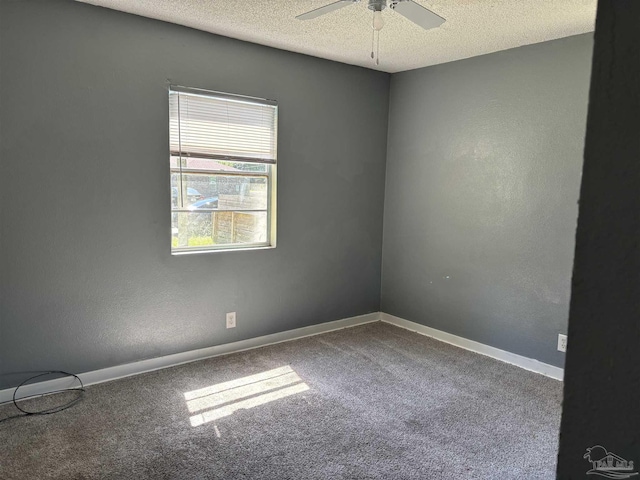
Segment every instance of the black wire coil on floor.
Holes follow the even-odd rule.
[[[48,371],[33,376],[25,380],[15,388],[12,399],[15,407],[23,413],[27,415],[45,415],[59,412],[68,408],[80,401],[84,394],[85,390],[82,380],[75,374],[63,371]],[[31,395],[16,399],[18,391],[21,387],[27,386],[29,382],[37,378],[53,374],[61,374],[70,377],[74,377],[79,383],[80,387],[75,387],[47,392],[43,394]],[[72,392],[74,391],[79,392],[78,396],[72,400],[61,405],[42,410],[32,411],[23,408],[17,403],[27,400],[64,392]]]

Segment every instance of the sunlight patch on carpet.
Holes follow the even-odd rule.
[[[308,386],[289,366],[286,366],[230,381],[217,384],[204,388],[184,393],[189,413],[201,412],[190,417],[190,424],[194,427],[229,416],[238,410],[252,408],[309,390]]]

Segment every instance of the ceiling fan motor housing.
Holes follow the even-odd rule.
[[[385,8],[386,8],[387,1],[385,0],[368,0],[368,9],[369,9],[375,12],[377,11],[381,11]]]

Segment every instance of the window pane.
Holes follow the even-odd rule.
[[[208,176],[194,176],[194,177],[183,175],[180,183],[180,175],[173,172],[171,174],[171,203],[172,209],[186,208],[208,198],[215,196],[211,187]],[[182,201],[179,200],[182,196]]]
[[[196,247],[209,247],[219,245],[268,244],[267,229],[267,212],[237,212],[193,211],[191,212],[172,212],[172,244],[173,248]]]
[[[172,209],[179,209],[187,208],[191,210],[216,208],[223,210],[267,210],[268,200],[268,177],[206,174],[182,174],[182,186],[180,186],[180,175],[173,172],[171,176],[172,192]],[[180,190],[182,193],[182,203],[178,202]]]

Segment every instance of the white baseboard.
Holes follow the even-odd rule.
[[[382,320],[383,321],[480,354],[559,380],[563,379],[564,369],[493,347],[381,312],[372,313],[249,339],[140,361],[83,373],[78,375],[85,386],[104,382],[204,359],[289,341]],[[69,377],[35,383],[21,388],[19,393],[19,397],[45,394],[54,391],[77,386],[75,379]],[[0,404],[11,401],[15,388],[0,390]]]
[[[508,363],[533,372],[537,373],[562,381],[564,374],[564,369],[509,352],[439,330],[413,322],[385,313],[381,313],[381,320],[388,323],[422,334],[443,342]]]
[[[380,321],[380,312],[367,314],[277,333],[211,347],[174,354],[102,369],[78,374],[85,386],[104,382],[204,359],[298,339],[373,322]],[[45,394],[57,390],[79,386],[76,379],[65,377],[31,384],[20,388],[19,397]],[[12,401],[15,388],[0,390],[0,404]]]

